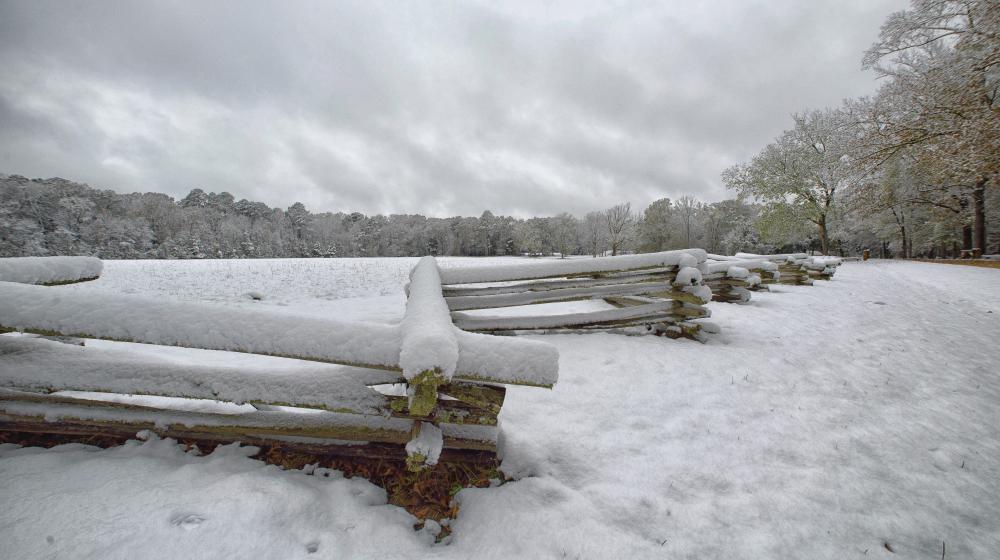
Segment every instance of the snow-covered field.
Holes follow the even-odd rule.
[[[720,330],[708,343],[606,334],[545,336],[561,353],[560,380],[553,391],[512,387],[502,411],[504,471],[519,480],[491,489],[465,489],[457,495],[462,507],[451,537],[440,545],[403,510],[386,504],[384,491],[364,480],[286,471],[246,458],[251,451],[230,446],[201,458],[167,441],[153,440],[107,450],[72,444],[48,450],[0,445],[0,558],[942,558],[1000,558],[1000,270],[932,264],[870,261],[843,264],[833,281],[810,287],[780,286],[745,305],[709,304]],[[405,304],[402,286],[415,259],[109,262],[96,282],[51,288],[81,297],[95,290],[274,308],[297,314],[386,322],[399,321]],[[184,363],[238,363],[279,359],[134,345],[117,345]],[[442,267],[480,265],[492,259],[442,259]],[[602,306],[597,303],[566,303],[559,309]]]

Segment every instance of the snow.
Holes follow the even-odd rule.
[[[420,455],[425,458],[424,463],[428,465],[433,465],[437,464],[443,445],[443,438],[441,429],[430,423],[421,421],[418,435],[407,443],[405,447],[407,454],[411,456],[416,455]]]
[[[276,368],[267,363],[260,364],[219,366],[171,363],[168,358],[133,352],[110,345],[81,347],[35,338],[3,336],[0,340],[0,387],[59,391],[74,390],[185,397],[195,399],[219,399],[239,403],[255,401],[292,403],[338,409],[348,409],[363,413],[378,414],[387,404],[384,399],[366,387],[366,383],[392,383],[400,378],[396,372],[296,361],[293,367]]]
[[[710,287],[706,285],[688,285],[682,287],[681,290],[696,296],[700,298],[703,303],[707,303],[711,301],[712,297],[712,292]]]
[[[696,268],[688,266],[680,269],[677,274],[673,283],[677,285],[691,286],[700,284],[702,281],[701,271]]]
[[[72,282],[96,278],[100,276],[102,268],[101,260],[93,257],[75,256],[59,256],[55,257],[30,257],[0,258],[0,281],[30,284],[44,284],[66,282]]]
[[[839,266],[844,262],[840,257],[832,256],[826,256],[818,255],[811,257],[812,262],[822,265],[826,267],[832,267],[834,268]]]
[[[706,253],[702,250],[697,250],[687,249],[678,257],[677,266],[681,268],[688,267],[697,267],[706,260]]]
[[[457,368],[458,372],[468,372],[465,376],[475,378],[477,372],[489,373],[490,377],[506,380],[511,383],[549,387],[553,386],[559,379],[559,355],[558,348],[542,340],[533,340],[525,338],[503,337],[460,331],[456,331],[460,352]]]
[[[673,309],[673,301],[660,301],[644,305],[582,313],[530,316],[505,316],[471,315],[463,313],[455,313],[454,317],[456,325],[464,329],[473,330],[511,330],[548,329],[601,322],[647,317],[667,313]]]
[[[499,266],[493,265],[474,267],[450,268],[444,267],[441,272],[441,279],[444,284],[463,284],[485,282],[499,282],[564,276],[606,271],[669,266],[696,266],[706,260],[706,252],[700,249],[686,249],[676,251],[608,257],[528,261]]]
[[[267,433],[274,429],[317,431],[337,427],[361,428],[372,431],[372,438],[379,441],[383,435],[393,440],[409,434],[412,421],[408,419],[323,411],[304,413],[284,407],[273,410],[248,412],[236,414],[222,414],[185,410],[158,410],[94,407],[87,403],[75,405],[35,402],[0,401],[0,418],[5,414],[33,417],[43,417],[46,421],[55,422],[62,418],[141,424],[152,424],[159,428],[174,426],[198,427],[205,426],[238,428],[244,434]],[[317,438],[308,438],[318,442],[325,440]],[[493,439],[486,436],[484,442]]]
[[[732,257],[709,254],[710,260],[706,262],[705,267],[708,273],[713,274],[723,273],[730,278],[741,278],[745,280],[748,287],[756,287],[762,283],[762,276],[756,271],[766,271],[770,279],[777,280],[780,276],[777,264],[766,259],[741,259],[737,257]],[[751,294],[745,293],[743,301],[749,301]]]
[[[346,480],[339,472],[316,469],[311,476],[302,471],[288,472],[246,458],[253,448],[219,447],[210,455],[200,457],[167,440],[154,439],[104,451],[80,445],[63,446],[49,451],[0,444],[0,457],[5,478],[28,468],[37,471],[13,484],[3,484],[2,493],[7,512],[14,503],[21,521],[1,527],[4,556],[10,560],[41,558],[106,559],[229,558],[307,558],[309,548],[316,547],[316,557],[392,557],[401,548],[430,549],[433,537],[412,531],[413,518],[400,508],[386,505],[385,491],[359,478]],[[69,480],[84,482],[55,492],[46,475],[61,474]],[[65,510],[72,503],[73,513]]]
[[[8,327],[43,329],[69,334],[87,334],[99,338],[252,353],[293,356],[321,361],[395,367],[399,364],[400,339],[398,329],[391,325],[299,317],[262,310],[232,308],[222,305],[166,301],[90,290],[81,298],[57,288],[0,282],[0,323]]]
[[[664,281],[652,282],[637,282],[613,285],[560,288],[505,294],[466,296],[456,296],[447,298],[448,306],[454,310],[464,310],[518,306],[548,302],[556,302],[581,298],[605,297],[619,295],[630,295],[666,291],[671,290],[671,284]],[[684,268],[690,272],[684,277],[690,282],[692,278],[700,278],[700,272],[695,268]]]
[[[837,267],[841,265],[843,261],[840,257],[820,255],[810,256],[804,253],[779,254],[771,255],[760,255],[745,253],[739,253],[734,257],[721,257],[717,260],[726,260],[731,262],[731,259],[745,259],[749,260],[768,259],[774,262],[780,262],[782,261],[801,265],[805,269],[821,272],[825,274],[834,274]],[[712,256],[719,257],[717,254]]]
[[[546,341],[559,350],[560,380],[554,391],[510,387],[501,416],[502,470],[517,480],[492,488],[466,489],[456,494],[462,508],[447,541],[436,545],[428,531],[413,531],[414,517],[387,503],[384,491],[365,481],[322,470],[283,471],[246,457],[254,450],[229,446],[203,457],[156,437],[111,450],[71,444],[48,450],[0,445],[0,540],[5,558],[294,558],[298,557],[405,558],[940,558],[943,542],[949,558],[993,558],[1000,544],[1000,381],[993,348],[1000,333],[1000,271],[977,267],[871,260],[840,265],[836,281],[807,286],[776,285],[744,305],[708,304],[721,331],[704,342],[606,334],[492,337],[497,340]],[[355,314],[365,302],[387,321],[399,321],[406,310],[401,288],[412,263],[385,259],[394,287],[373,280],[366,299],[354,288],[323,304],[329,313]],[[45,289],[79,297],[123,281],[131,264],[108,262],[100,281]],[[223,365],[225,353],[144,346],[142,352],[162,351],[173,362],[205,360],[206,367]],[[307,299],[277,294],[294,311],[310,312]],[[561,311],[596,308],[596,301],[552,305]],[[277,358],[228,354],[241,361],[280,362]],[[482,266],[483,258],[447,264]],[[100,341],[99,346],[130,348],[138,346]],[[161,288],[134,282],[152,294]],[[177,286],[194,299],[196,289]],[[164,271],[182,263],[161,262]]]
[[[388,324],[309,317],[272,311],[265,307],[247,307],[165,300],[93,290],[83,291],[0,282],[0,324],[7,327],[39,329],[116,340],[282,356],[344,364],[368,365],[393,369],[401,366],[402,331],[408,332],[409,372],[428,364],[442,364],[443,372],[450,378],[457,362],[459,375],[493,381],[551,385],[558,376],[557,351],[538,343],[516,339],[493,344],[474,338],[460,337],[469,343],[465,348],[437,348],[436,343],[445,344],[454,335],[445,330],[444,320],[450,320],[440,289],[431,297],[436,280],[418,275],[414,279],[416,289],[424,295],[418,297],[409,326]]]
[[[407,381],[425,371],[438,371],[445,380],[452,379],[459,357],[459,348],[448,306],[443,297],[438,267],[433,257],[425,257],[413,268],[408,289],[409,294],[404,317],[401,323],[402,338],[399,362]]]
[[[746,253],[738,253],[734,256],[739,259],[756,260],[763,259],[772,261],[773,262],[785,262],[802,264],[808,262],[809,256],[805,253],[774,254],[770,255],[762,255]]]
[[[745,268],[737,266],[730,266],[727,270],[726,277],[740,279],[745,279],[749,278],[750,274],[749,270]]]
[[[765,259],[740,259],[733,257],[727,257],[720,259],[713,258],[707,262],[706,267],[709,273],[725,272],[731,267],[741,267],[750,270],[761,270],[773,272],[777,272],[778,268],[777,264]]]

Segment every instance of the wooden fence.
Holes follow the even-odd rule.
[[[805,265],[808,260],[808,255],[804,253],[761,255],[745,253],[737,253],[735,257],[742,259],[763,259],[774,263],[778,266],[779,278],[777,282],[781,284],[796,285],[813,285]]]
[[[714,301],[734,303],[744,303],[750,300],[752,291],[767,291],[768,284],[776,283],[781,278],[778,265],[766,259],[742,259],[737,257],[709,254],[707,264],[708,273],[705,277],[706,284],[712,289]]]
[[[28,336],[0,336],[0,431],[71,436],[125,438],[144,430],[190,442],[214,444],[235,441],[313,455],[405,459],[413,469],[444,461],[495,462],[498,415],[505,399],[505,384],[552,387],[558,376],[558,354],[553,346],[542,342],[464,332],[452,326],[433,258],[426,258],[414,270],[404,320],[399,326],[296,317],[262,310],[233,309],[219,305],[171,302],[92,291],[78,293],[4,280],[30,281],[34,284],[67,283],[74,279],[24,271],[40,262],[19,264],[17,259],[0,259],[0,330],[268,355],[320,363],[245,368],[190,366],[140,357],[118,350],[67,345]]]
[[[488,335],[522,331],[555,332],[627,329],[702,340],[711,292],[704,279],[716,280],[705,253],[697,249],[617,257],[572,259],[440,270],[432,257],[423,258],[411,272],[406,309],[400,325],[349,322],[209,304],[168,301],[94,291],[70,292],[45,286],[93,279],[100,274],[100,260],[83,258],[0,259],[0,331],[18,330],[26,336],[0,336],[0,431],[70,436],[127,438],[142,430],[190,442],[213,444],[237,441],[315,455],[405,459],[413,469],[444,461],[495,462],[499,414],[506,395],[505,385],[552,387],[558,377],[558,353],[552,345],[533,340]],[[37,337],[70,337],[255,354],[299,360],[278,366],[214,367],[157,361],[115,348],[64,345]],[[594,299],[612,304],[610,309],[565,314],[497,315],[483,310]],[[730,264],[720,281],[731,288],[749,287]]]
[[[814,279],[827,280],[832,278],[837,268],[842,262],[841,258],[826,256],[810,256],[805,253],[799,253],[764,255],[760,255],[745,253],[737,253],[736,257],[746,259],[765,259],[778,264],[781,276],[779,282],[783,284],[802,285],[812,285]]]
[[[455,325],[467,331],[497,333],[524,331],[563,332],[635,328],[671,337],[702,338],[703,325],[693,320],[710,316],[710,312],[705,306],[713,294],[703,280],[706,258],[705,251],[694,249],[648,254],[611,257],[582,258],[496,266],[446,269],[441,271],[444,296]],[[567,314],[507,315],[485,314],[480,310],[571,301],[577,300],[602,300],[617,308]]]

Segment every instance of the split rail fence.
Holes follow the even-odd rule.
[[[698,248],[649,254],[440,269],[432,256],[421,259],[411,272],[404,318],[396,325],[322,319],[202,303],[173,302],[94,291],[73,292],[46,287],[98,278],[102,262],[88,257],[44,257],[0,259],[0,332],[19,331],[30,336],[0,336],[0,432],[53,434],[84,439],[102,436],[127,439],[144,430],[190,442],[212,444],[236,442],[311,455],[403,459],[413,471],[443,461],[495,464],[499,416],[509,384],[551,388],[558,379],[558,351],[546,342],[490,334],[627,330],[702,340],[710,324],[697,321],[710,316],[709,300],[743,302],[771,282],[806,284],[832,275],[840,260],[812,259],[803,254],[710,256]],[[45,337],[73,337],[254,354],[299,360],[250,367],[193,365],[150,358],[121,349],[58,344]],[[563,314],[499,313],[491,310],[577,300],[603,300],[614,308]]]
[[[734,303],[744,303],[750,300],[752,291],[768,291],[768,285],[778,282],[781,276],[777,264],[763,258],[749,259],[721,255],[709,254],[707,263],[708,273],[705,277],[707,285],[712,289],[714,301]]]
[[[745,253],[737,253],[735,258],[748,259],[764,259],[778,264],[780,275],[779,283],[795,285],[812,285],[814,280],[828,280],[832,278],[837,268],[842,262],[841,258],[825,256],[810,256],[805,253],[799,253],[764,255],[760,255]]]
[[[695,320],[711,316],[705,305],[711,300],[712,292],[703,280],[707,257],[702,249],[690,249],[647,254],[534,262],[520,264],[446,269],[441,271],[444,297],[455,325],[467,331],[502,334],[530,331],[554,333],[637,328],[642,332],[651,332],[674,338],[702,339],[706,325]],[[566,314],[488,314],[484,310],[572,301],[578,300],[602,300],[617,308]]]
[[[0,336],[0,432],[52,434],[83,439],[101,437],[129,439],[142,430],[195,443],[242,443],[309,455],[404,459],[414,471],[441,460],[490,464],[495,463],[499,413],[505,398],[505,385],[552,387],[558,376],[558,353],[552,345],[537,341],[465,332],[453,327],[433,258],[423,259],[412,272],[405,317],[399,326],[299,317],[259,310],[234,309],[219,305],[171,302],[94,291],[69,292],[44,286],[92,279],[101,272],[98,259],[81,260],[69,267],[60,257],[51,259],[0,259],[0,331],[17,331],[44,336],[63,336],[259,354],[317,363],[253,367],[206,367],[159,361],[118,349],[74,346],[28,336]]]

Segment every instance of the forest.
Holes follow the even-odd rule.
[[[430,255],[479,256],[535,254],[595,254],[665,250],[699,245],[714,251],[733,251],[744,247],[759,250],[782,247],[807,248],[812,240],[778,241],[771,247],[761,241],[754,225],[760,207],[732,200],[707,204],[690,197],[657,200],[638,214],[626,203],[578,218],[567,213],[525,219],[496,215],[487,210],[477,217],[434,218],[417,214],[367,215],[356,212],[311,212],[300,202],[283,209],[244,199],[237,200],[228,192],[215,193],[196,188],[179,201],[160,193],[118,193],[60,179],[30,179],[15,175],[0,175],[0,256],[63,255],[92,255],[107,259],[410,256]]]
[[[160,193],[117,193],[58,178],[30,179],[16,175],[0,175],[0,256],[91,255],[106,259],[142,259],[406,256],[480,256],[536,254],[591,255],[657,251],[700,246],[713,253],[821,251],[820,237],[807,220],[796,218],[793,206],[735,198],[707,204],[689,196],[658,199],[639,212],[626,203],[578,217],[565,213],[554,216],[523,219],[484,212],[479,216],[438,218],[416,214],[366,215],[356,212],[312,212],[299,202],[283,209],[196,188],[179,201]],[[845,212],[842,204],[836,204],[828,217],[829,254],[850,255],[867,248],[877,253],[885,245],[883,256],[902,256],[902,243],[889,219],[894,207],[873,216]],[[929,222],[911,226],[909,254],[933,255],[942,231],[952,241],[960,238],[963,227],[958,217],[952,222]],[[994,196],[990,198],[988,217],[1000,215]],[[1000,240],[994,228],[990,239]],[[923,209],[915,204],[909,212]]]

